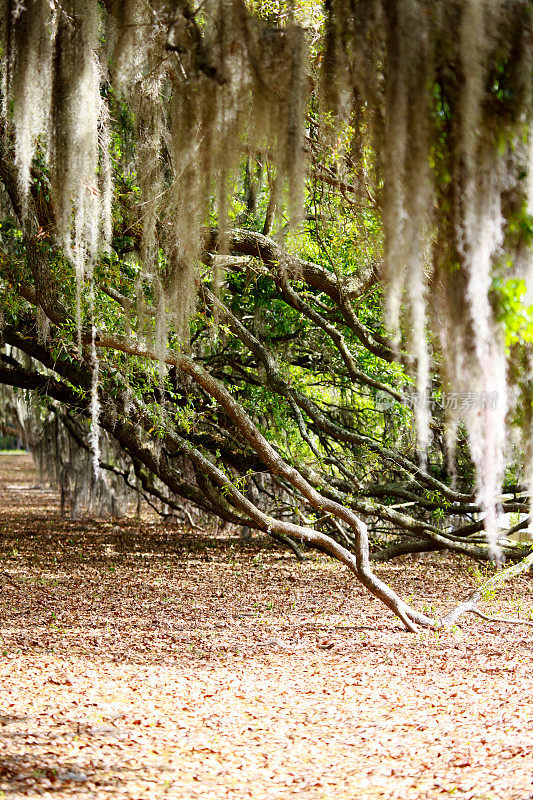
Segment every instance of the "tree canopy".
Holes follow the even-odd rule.
[[[369,559],[447,547],[479,559],[519,558],[529,552],[501,531],[500,513],[515,514],[514,532],[526,527],[530,463],[532,321],[529,292],[533,233],[533,9],[527,0],[342,0],[320,4],[208,0],[204,3],[73,0],[12,0],[1,5],[0,293],[2,297],[0,383],[30,392],[25,424],[46,468],[64,485],[75,466],[85,487],[106,502],[128,488],[188,519],[197,511],[270,534],[300,553],[305,544],[339,559],[410,628],[442,625],[410,607],[373,574]]]

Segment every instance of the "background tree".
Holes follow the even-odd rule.
[[[531,140],[532,16],[527,1],[434,3],[429,0],[369,0],[304,7],[250,6],[231,0],[199,4],[35,0],[2,4],[2,133],[0,177],[4,185],[0,290],[4,304],[0,381],[38,394],[45,427],[57,417],[79,447],[90,450],[96,479],[106,470],[179,511],[183,501],[232,523],[267,532],[297,550],[304,543],[343,561],[408,627],[441,625],[410,607],[371,572],[368,531],[377,557],[449,547],[479,559],[523,554],[519,545],[498,536],[497,506],[505,479],[503,510],[519,514],[526,511],[526,488],[503,470],[506,423],[513,413],[526,432],[530,415],[527,343],[532,339],[524,282],[531,264]],[[424,397],[442,400],[432,420]],[[66,439],[56,434],[58,457]]]

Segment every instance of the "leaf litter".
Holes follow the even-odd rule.
[[[60,516],[57,495],[39,486],[29,456],[1,455],[0,464],[0,797],[62,798],[276,798],[367,798],[493,800],[533,799],[532,631],[469,619],[449,632],[410,635],[339,566],[319,556],[299,565],[290,555],[258,537],[248,544],[227,533],[214,531],[202,535],[148,516],[115,520],[73,520]],[[477,585],[472,564],[461,558],[440,554],[378,566],[379,574],[403,594],[438,614]],[[525,576],[485,603],[488,610],[533,615],[533,582]]]

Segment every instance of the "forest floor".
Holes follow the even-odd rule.
[[[301,565],[288,554],[258,539],[246,545],[228,534],[201,535],[149,518],[114,521],[77,521],[59,516],[57,495],[39,487],[28,456],[1,455],[0,470],[0,797],[99,798],[223,798],[396,799],[526,800],[533,797],[533,629],[509,627],[468,618],[449,633],[407,634],[394,617],[353,582],[344,568],[319,556]],[[481,576],[465,559],[434,555],[377,567],[379,574],[419,607],[442,612],[474,587]],[[533,578],[524,576],[484,605],[490,614],[499,605],[506,613],[533,615]]]

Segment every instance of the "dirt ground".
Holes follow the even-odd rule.
[[[392,615],[354,583],[344,568],[320,557],[299,565],[290,555],[257,538],[245,546],[232,536],[202,536],[154,520],[76,521],[59,517],[57,495],[40,487],[28,456],[0,456],[0,797],[99,798],[255,798],[418,799],[509,800],[533,798],[532,628],[504,626],[467,618],[460,628],[444,633],[407,634]],[[378,567],[379,574],[420,607],[441,612],[474,587],[480,576],[467,560],[435,555]],[[533,578],[525,577],[486,603],[486,609],[533,615]]]

